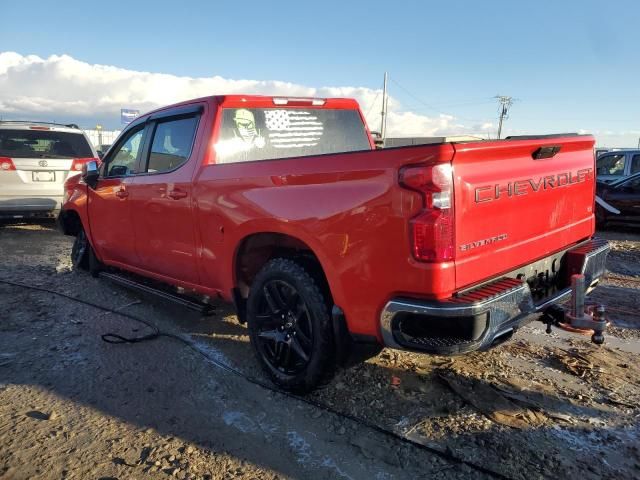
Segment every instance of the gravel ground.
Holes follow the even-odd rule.
[[[132,337],[150,332],[144,325],[58,296],[0,284],[0,433],[0,477],[13,479],[42,478],[215,478],[477,478],[501,476],[509,478],[638,478],[640,474],[640,368],[638,342],[640,291],[640,234],[622,231],[604,232],[615,247],[609,262],[610,275],[592,297],[608,305],[612,332],[604,347],[594,347],[586,338],[557,331],[545,335],[543,325],[535,322],[519,331],[510,342],[489,352],[457,357],[427,356],[388,350],[362,364],[340,372],[332,383],[306,398],[333,411],[271,391],[216,366],[226,364],[261,382],[265,380],[253,357],[245,330],[227,306],[220,305],[215,317],[203,317],[153,298],[139,295],[69,269],[68,252],[72,241],[54,231],[51,224],[0,225],[0,278],[50,289],[132,314],[184,339],[188,344],[168,337],[131,345],[110,345],[99,338],[109,331]],[[428,447],[430,451],[413,446],[334,412],[342,412]],[[483,471],[453,460],[457,458],[479,466]]]

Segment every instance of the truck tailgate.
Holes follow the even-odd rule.
[[[454,144],[455,154],[453,162],[456,227],[456,288],[460,289],[513,270],[566,248],[593,235],[594,229],[593,207],[594,201],[594,140],[591,135],[548,137]]]

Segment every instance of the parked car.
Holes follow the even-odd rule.
[[[75,125],[62,125],[42,122],[0,121],[0,217],[18,218],[23,217],[55,217],[60,209],[64,191],[64,183],[70,176],[80,174],[83,166],[87,161],[96,159],[97,155],[85,134]]]
[[[127,285],[165,293],[168,284],[204,302],[213,297],[235,302],[240,322],[246,322],[257,359],[276,384],[291,391],[308,391],[332,374],[334,367],[363,345],[377,352],[382,346],[435,354],[455,354],[487,349],[508,339],[519,327],[556,302],[565,301],[570,294],[570,273],[584,272],[589,292],[603,273],[608,247],[606,241],[594,239],[594,137],[582,135],[533,136],[496,141],[449,142],[377,150],[355,100],[291,98],[231,95],[204,98],[166,107],[138,117],[125,129],[104,158],[101,168],[89,161],[82,177],[69,178],[59,223],[63,233],[76,236],[72,253],[73,265]]]
[[[624,149],[626,150],[614,150],[600,155],[596,161],[596,172],[598,181],[609,183],[616,181],[630,175],[640,172],[640,150]]]
[[[610,184],[598,181],[596,187],[597,202],[596,209],[596,216],[599,226],[603,227],[610,224],[640,225],[640,172],[629,177],[627,177]]]

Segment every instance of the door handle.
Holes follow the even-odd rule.
[[[187,197],[187,192],[178,189],[174,189],[169,191],[168,194],[169,197],[175,200],[181,199]]]
[[[115,194],[118,198],[124,199],[128,197],[129,195],[129,194],[126,190],[122,189],[118,190]]]

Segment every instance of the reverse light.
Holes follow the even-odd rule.
[[[412,251],[416,260],[427,262],[436,262],[453,260],[455,256],[453,189],[452,168],[449,163],[430,166],[414,166],[406,167],[400,170],[400,182],[401,186],[421,193],[423,198],[423,208],[421,212],[410,220]]]
[[[11,158],[7,157],[0,157],[0,171],[9,171],[16,170],[15,166]]]

